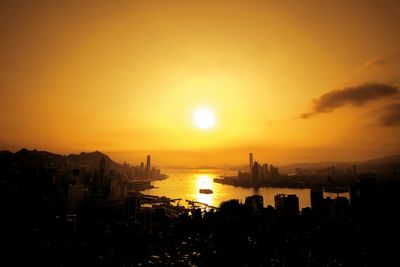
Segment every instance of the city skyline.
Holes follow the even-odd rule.
[[[400,0],[301,1],[249,0],[151,0],[80,0],[1,0],[0,6],[0,188],[2,219],[1,235],[4,265],[23,266],[239,266],[332,266],[400,266],[396,244],[400,236],[398,209],[400,200]]]
[[[110,155],[119,162],[136,162],[144,155],[150,154],[164,165],[186,165],[241,164],[249,150],[279,165],[300,162],[365,160],[400,153],[400,96],[399,92],[400,50],[399,2],[389,1],[359,1],[324,3],[317,1],[278,3],[274,1],[214,1],[190,2],[174,1],[150,3],[146,1],[122,1],[115,5],[105,1],[83,1],[79,3],[71,1],[5,1],[0,7],[2,41],[0,45],[0,96],[3,100],[0,107],[0,150],[18,151],[23,147],[65,154],[100,150]]]

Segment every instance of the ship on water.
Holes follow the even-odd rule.
[[[210,189],[201,189],[200,188],[199,193],[206,194],[211,194],[214,192]]]

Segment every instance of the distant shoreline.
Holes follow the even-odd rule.
[[[273,183],[269,182],[263,182],[255,185],[249,181],[244,180],[220,178],[214,178],[213,181],[221,184],[234,186],[235,187],[252,188],[275,187],[273,188],[282,187],[297,189],[317,189],[332,193],[344,193],[349,192],[348,186],[328,186],[319,184],[317,185],[304,184],[282,183],[277,182]]]

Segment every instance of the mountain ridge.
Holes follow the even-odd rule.
[[[96,169],[99,165],[101,158],[105,159],[107,169],[118,169],[122,168],[122,165],[114,161],[107,155],[99,151],[87,152],[83,152],[76,154],[71,153],[66,155],[58,154],[46,151],[35,150],[29,150],[24,148],[14,153],[6,150],[0,151],[0,165],[5,165],[9,164],[9,166],[18,165],[28,167],[37,167],[62,168],[66,166],[74,168],[79,168],[84,167],[88,169]]]
[[[281,172],[287,173],[294,172],[296,168],[304,168],[313,169],[324,168],[332,166],[339,168],[347,168],[355,165],[359,171],[382,171],[383,169],[387,169],[400,168],[400,153],[395,155],[391,155],[362,161],[332,161],[312,162],[308,162],[298,163],[283,165],[278,166]]]
[[[97,168],[102,157],[105,159],[107,168],[110,169],[118,169],[122,168],[122,165],[114,161],[106,154],[97,150],[89,152],[81,152],[77,154],[72,153],[68,154],[58,154],[46,151],[35,150],[29,150],[23,147],[22,149],[14,153],[7,150],[0,151],[0,165],[13,161],[26,166],[44,166],[47,164],[48,167],[62,167],[66,165],[70,165],[74,168],[84,167],[90,169],[95,169]],[[393,170],[393,168],[400,169],[400,154],[396,154],[362,161],[332,161],[310,162],[303,162],[277,166],[282,173],[293,173],[296,168],[318,169],[333,166],[337,168],[348,168],[355,164],[359,171],[374,171]],[[179,165],[174,166],[172,165],[167,167],[174,168],[178,167],[184,169],[196,169],[201,168],[214,169],[219,169],[223,168],[229,170],[247,170],[248,165],[243,164],[239,165],[207,166],[192,167]]]

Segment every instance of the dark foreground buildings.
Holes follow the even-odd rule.
[[[0,260],[4,266],[291,266],[400,266],[398,248],[400,191],[399,176],[386,181],[375,175],[366,175],[350,186],[350,201],[344,198],[326,199],[321,191],[311,191],[311,207],[299,211],[298,200],[295,195],[277,195],[275,207],[264,207],[262,196],[249,196],[243,204],[236,200],[223,202],[218,209],[196,209],[188,210],[170,205],[172,200],[129,193],[125,199],[116,201],[94,193],[88,198],[80,187],[64,187],[53,182],[55,171],[48,169],[12,168],[1,164],[0,189],[2,218],[1,235],[2,254]],[[72,198],[77,201],[68,202],[68,195]],[[76,171],[72,176],[79,176]]]

